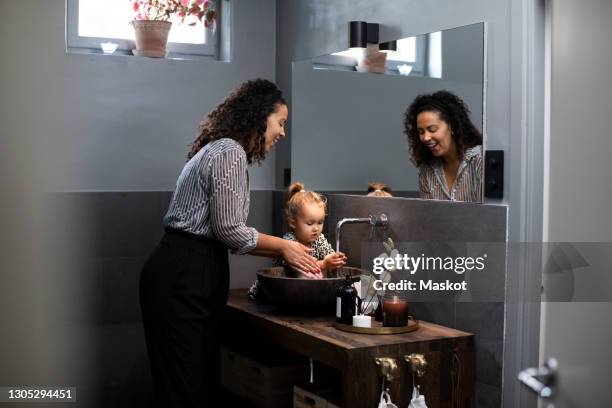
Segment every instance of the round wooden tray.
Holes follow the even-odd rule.
[[[369,328],[365,327],[357,327],[350,325],[335,322],[333,326],[340,330],[348,332],[363,334],[397,334],[410,332],[415,331],[419,328],[419,324],[417,320],[410,318],[406,326],[394,327],[388,327],[382,326],[382,322],[372,321],[373,326]]]

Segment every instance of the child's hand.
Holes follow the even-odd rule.
[[[346,263],[347,259],[346,255],[340,252],[333,252],[324,257],[323,261],[325,270],[329,270],[338,268],[344,266]]]

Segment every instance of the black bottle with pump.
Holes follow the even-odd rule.
[[[353,287],[353,283],[360,280],[360,277],[352,278],[348,275],[346,275],[345,282],[337,289],[336,306],[336,321],[343,324],[352,325],[353,316],[357,314],[357,290]]]

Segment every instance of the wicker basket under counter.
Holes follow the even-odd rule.
[[[222,347],[220,355],[220,380],[223,387],[240,397],[260,407],[273,408],[285,408],[290,407],[293,399],[293,385],[304,382],[308,374],[308,368],[306,364],[299,364],[295,362],[269,361],[260,361],[250,358],[228,348]]]

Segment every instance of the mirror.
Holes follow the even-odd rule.
[[[292,155],[292,180],[302,181],[311,190],[366,194],[369,182],[383,182],[392,188],[396,196],[419,197],[419,169],[412,164],[403,124],[404,113],[417,95],[447,90],[460,97],[470,109],[470,119],[477,129],[484,135],[484,22],[471,25],[398,40],[398,54],[389,56],[382,71],[379,66],[368,72],[367,64],[360,62],[350,50],[292,63],[292,109],[291,113]]]

